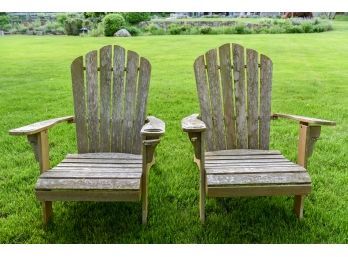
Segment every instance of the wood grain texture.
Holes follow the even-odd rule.
[[[76,130],[77,146],[79,154],[80,153],[88,152],[88,144],[87,131],[86,116],[85,93],[84,79],[83,66],[83,58],[84,57],[80,56],[73,61],[71,65],[71,73],[73,93],[74,103]]]
[[[193,115],[188,116],[183,119],[182,118],[181,124],[182,130],[185,132],[201,132],[206,130],[206,126],[204,122],[197,117],[200,115],[196,114],[191,114]]]
[[[141,164],[137,163],[122,163],[114,164],[96,163],[63,163],[63,162],[59,164],[58,163],[57,167],[65,167],[92,168],[92,167],[95,168],[137,168],[141,167]]]
[[[92,51],[86,54],[86,79],[87,95],[88,117],[88,132],[89,152],[98,152],[99,150],[99,100],[98,93],[99,89],[98,84],[98,66],[97,51]]]
[[[244,186],[222,187],[207,187],[207,195],[210,197],[229,197],[250,196],[262,196],[283,195],[287,195],[289,196],[297,194],[309,194],[311,190],[311,184],[298,184],[296,185],[277,185],[255,186]]]
[[[277,155],[281,154],[281,152],[276,150],[261,150],[249,149],[251,150],[245,149],[237,149],[233,150],[228,150],[220,151],[206,152],[206,156],[215,155],[225,155],[229,156],[238,155],[264,155],[262,154],[268,155],[272,154],[273,155]]]
[[[260,81],[260,117],[259,140],[259,149],[269,149],[270,133],[270,128],[271,106],[271,99],[272,77],[272,62],[266,55],[261,55]]]
[[[297,166],[293,165],[295,166],[283,167],[274,166],[269,167],[265,166],[257,167],[234,167],[217,169],[211,168],[206,168],[206,173],[209,174],[246,174],[251,173],[249,174],[260,173],[281,173],[306,172],[306,170],[299,166]]]
[[[259,149],[258,130],[259,126],[258,125],[259,122],[258,117],[258,97],[259,85],[258,80],[259,82],[258,73],[258,53],[254,50],[248,48],[246,52],[247,56],[247,99],[248,121],[248,149]]]
[[[110,178],[111,179],[132,178],[136,178],[140,179],[141,177],[141,172],[107,172],[90,170],[90,171],[68,170],[61,170],[57,171],[52,171],[46,172],[39,178],[44,179],[73,179],[77,178],[82,179],[106,179]]]
[[[248,132],[247,123],[247,116],[245,86],[245,73],[244,52],[244,48],[240,45],[236,44],[232,44],[233,56],[233,74],[235,90],[236,117],[236,126],[237,144],[237,148],[242,149],[247,149],[248,145],[247,130]]]
[[[148,116],[145,124],[142,128],[141,131],[141,135],[146,136],[147,138],[147,136],[159,138],[161,136],[165,133],[165,123],[161,120],[153,116]]]
[[[36,190],[67,190],[65,189],[74,190],[140,190],[140,179],[104,179],[106,178],[100,179],[92,179],[86,178],[82,179],[78,178],[74,179],[62,179],[58,178],[52,179],[39,178],[36,185]]]
[[[111,148],[111,134],[110,132],[111,128],[111,124],[110,120],[111,116],[111,79],[112,73],[111,69],[112,65],[112,47],[109,45],[101,48],[100,51],[100,109],[100,152],[110,152]]]
[[[207,185],[211,187],[214,186],[224,186],[245,185],[265,185],[298,184],[310,184],[311,180],[307,172],[295,172],[293,173],[276,173],[240,174],[207,175]]]
[[[123,127],[124,99],[124,92],[125,60],[125,48],[118,46],[114,46],[113,69],[113,81],[112,104],[112,121],[111,144],[111,150],[114,152],[122,152],[122,143]]]
[[[72,158],[74,159],[65,159],[60,163],[82,163],[107,164],[123,164],[121,163],[128,164],[138,163],[141,164],[142,162],[142,160],[136,159],[103,159],[105,158],[99,159],[85,159],[87,158],[78,159]]]
[[[142,156],[140,155],[131,154],[123,153],[87,153],[83,154],[67,154],[66,159],[70,159],[75,158],[81,159],[85,158],[90,159],[131,159],[142,159]]]
[[[105,202],[114,201],[140,201],[140,190],[104,190],[106,191],[100,190],[49,190],[51,191],[43,190],[36,190],[36,194],[37,198],[41,201],[92,201]]]
[[[136,106],[134,124],[134,137],[132,145],[132,153],[138,154],[141,153],[141,146],[142,148],[141,139],[141,129],[145,122],[146,110],[148,94],[149,86],[150,82],[151,68],[150,62],[141,56],[140,61],[139,77],[138,81],[137,90]]]
[[[220,69],[221,83],[223,100],[224,118],[225,131],[226,141],[226,149],[232,149],[236,148],[236,132],[235,115],[234,100],[233,89],[231,56],[231,44],[225,44],[219,47],[219,53]]]
[[[213,133],[212,132],[213,125],[212,124],[212,117],[210,107],[210,101],[209,97],[208,84],[207,80],[205,67],[204,56],[202,55],[197,58],[194,63],[194,67],[195,77],[200,106],[201,116],[202,116],[202,120],[206,125],[207,128],[204,134],[205,134],[206,144],[207,150],[215,150],[214,145],[212,138]]]
[[[320,119],[307,117],[303,116],[287,114],[278,113],[274,113],[272,116],[272,117],[279,118],[284,118],[293,120],[304,123],[307,123],[311,125],[322,125],[335,126],[336,124],[336,122],[327,120]]]
[[[127,71],[126,76],[125,97],[124,124],[123,129],[124,133],[123,134],[122,152],[132,153],[132,145],[134,128],[134,124],[135,106],[137,78],[138,71],[139,57],[137,53],[132,51],[128,50],[127,55]]]
[[[9,132],[10,135],[32,135],[48,129],[52,127],[57,124],[64,122],[73,122],[74,120],[74,116],[64,116],[66,117],[61,117],[47,120],[38,122],[15,129],[11,129]]]
[[[211,49],[205,54],[207,69],[208,79],[209,83],[210,97],[211,108],[213,125],[212,130],[213,136],[210,140],[214,140],[214,150],[222,150],[226,149],[225,133],[223,117],[222,104],[220,85],[220,80],[218,68],[217,57],[217,49]]]

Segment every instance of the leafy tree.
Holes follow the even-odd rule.
[[[103,21],[104,25],[104,35],[107,36],[113,36],[116,31],[117,31],[126,25],[126,23],[124,17],[120,14],[108,14],[104,17]]]

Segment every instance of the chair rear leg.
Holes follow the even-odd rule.
[[[205,203],[206,199],[205,182],[205,175],[202,171],[201,173],[200,180],[200,220],[203,225],[205,222]]]
[[[48,224],[51,219],[53,215],[52,204],[52,202],[48,201],[44,201],[43,203],[42,201],[43,218],[43,222],[45,225]]]
[[[298,219],[302,219],[303,218],[303,214],[304,204],[305,195],[296,195],[294,199],[294,211],[295,213],[298,218]]]

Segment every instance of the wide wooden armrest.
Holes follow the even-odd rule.
[[[9,132],[10,135],[31,135],[36,134],[49,128],[59,123],[64,122],[73,122],[74,120],[74,116],[67,116],[65,117],[55,118],[53,119],[37,122],[29,125],[14,129],[11,129]]]
[[[285,114],[280,113],[276,113],[272,115],[272,118],[276,118],[274,119],[280,118],[284,118],[294,120],[302,123],[306,123],[310,125],[323,125],[334,126],[337,124],[333,121],[325,120],[321,119],[306,117],[297,115]]]
[[[161,120],[153,116],[148,116],[145,122],[146,122],[144,126],[143,126],[141,130],[141,134],[147,136],[156,136],[160,137],[161,136],[165,133],[165,123]]]
[[[200,116],[197,114],[193,114],[189,116],[182,119],[181,123],[183,131],[188,132],[201,132],[205,130],[206,128],[206,126],[204,122],[198,118]]]

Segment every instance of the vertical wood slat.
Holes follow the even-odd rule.
[[[97,67],[98,69],[97,56],[97,51],[92,51],[86,54],[86,78],[87,96],[88,118],[88,134],[89,148],[89,152],[99,152],[99,126],[98,103],[98,74]]]
[[[226,140],[226,149],[236,149],[236,136],[235,117],[233,91],[232,75],[231,62],[231,44],[225,44],[219,47],[220,72],[223,96],[224,116]]]
[[[271,98],[272,76],[272,62],[266,55],[261,55],[260,82],[260,119],[259,140],[259,144],[260,144],[259,148],[265,150],[269,149],[270,127],[271,105]]]
[[[100,105],[100,152],[110,152],[111,148],[110,141],[110,128],[111,124],[110,120],[111,116],[111,74],[111,67],[112,49],[111,44],[100,49],[100,98],[101,98]]]
[[[234,66],[233,72],[235,91],[236,116],[236,127],[237,149],[248,149],[247,132],[247,121],[245,89],[245,76],[244,53],[244,48],[240,45],[236,44],[232,44],[233,58],[233,68]]]
[[[80,56],[73,61],[71,67],[71,72],[73,92],[76,129],[77,141],[78,153],[84,153],[88,152],[87,128],[86,119],[85,93],[84,83],[83,62],[83,58],[84,57]]]
[[[132,148],[132,153],[137,154],[141,153],[141,136],[140,131],[145,122],[146,109],[147,103],[148,92],[150,81],[151,70],[151,66],[148,60],[142,57],[141,56],[140,60],[139,79],[137,87],[137,94],[136,107],[134,123],[134,138]]]
[[[206,53],[206,59],[208,79],[209,83],[210,95],[211,107],[212,111],[213,127],[214,149],[217,150],[222,150],[226,149],[225,134],[224,123],[223,118],[222,103],[220,85],[220,81],[217,60],[217,49],[212,49]]]
[[[205,123],[207,128],[205,132],[206,143],[207,149],[208,151],[212,151],[214,148],[213,149],[212,130],[212,118],[210,110],[210,103],[209,96],[208,85],[205,68],[204,56],[202,55],[195,60],[194,65],[195,78],[199,100],[201,113],[201,118]]]
[[[136,91],[137,77],[138,70],[139,58],[138,54],[132,51],[128,50],[127,55],[127,72],[126,77],[125,100],[124,121],[123,132],[124,130],[122,147],[124,152],[130,153],[132,149],[133,131],[134,128],[133,125],[135,107]]]
[[[124,79],[125,71],[124,73],[125,65],[125,49],[119,46],[114,46],[113,71],[112,109],[112,121],[111,144],[111,152],[122,152],[122,146],[123,122],[122,123],[123,115],[123,110],[124,88]]]
[[[258,144],[258,89],[258,53],[254,50],[248,48],[246,52],[247,54],[247,99],[248,121],[248,149],[258,149],[259,145]]]

